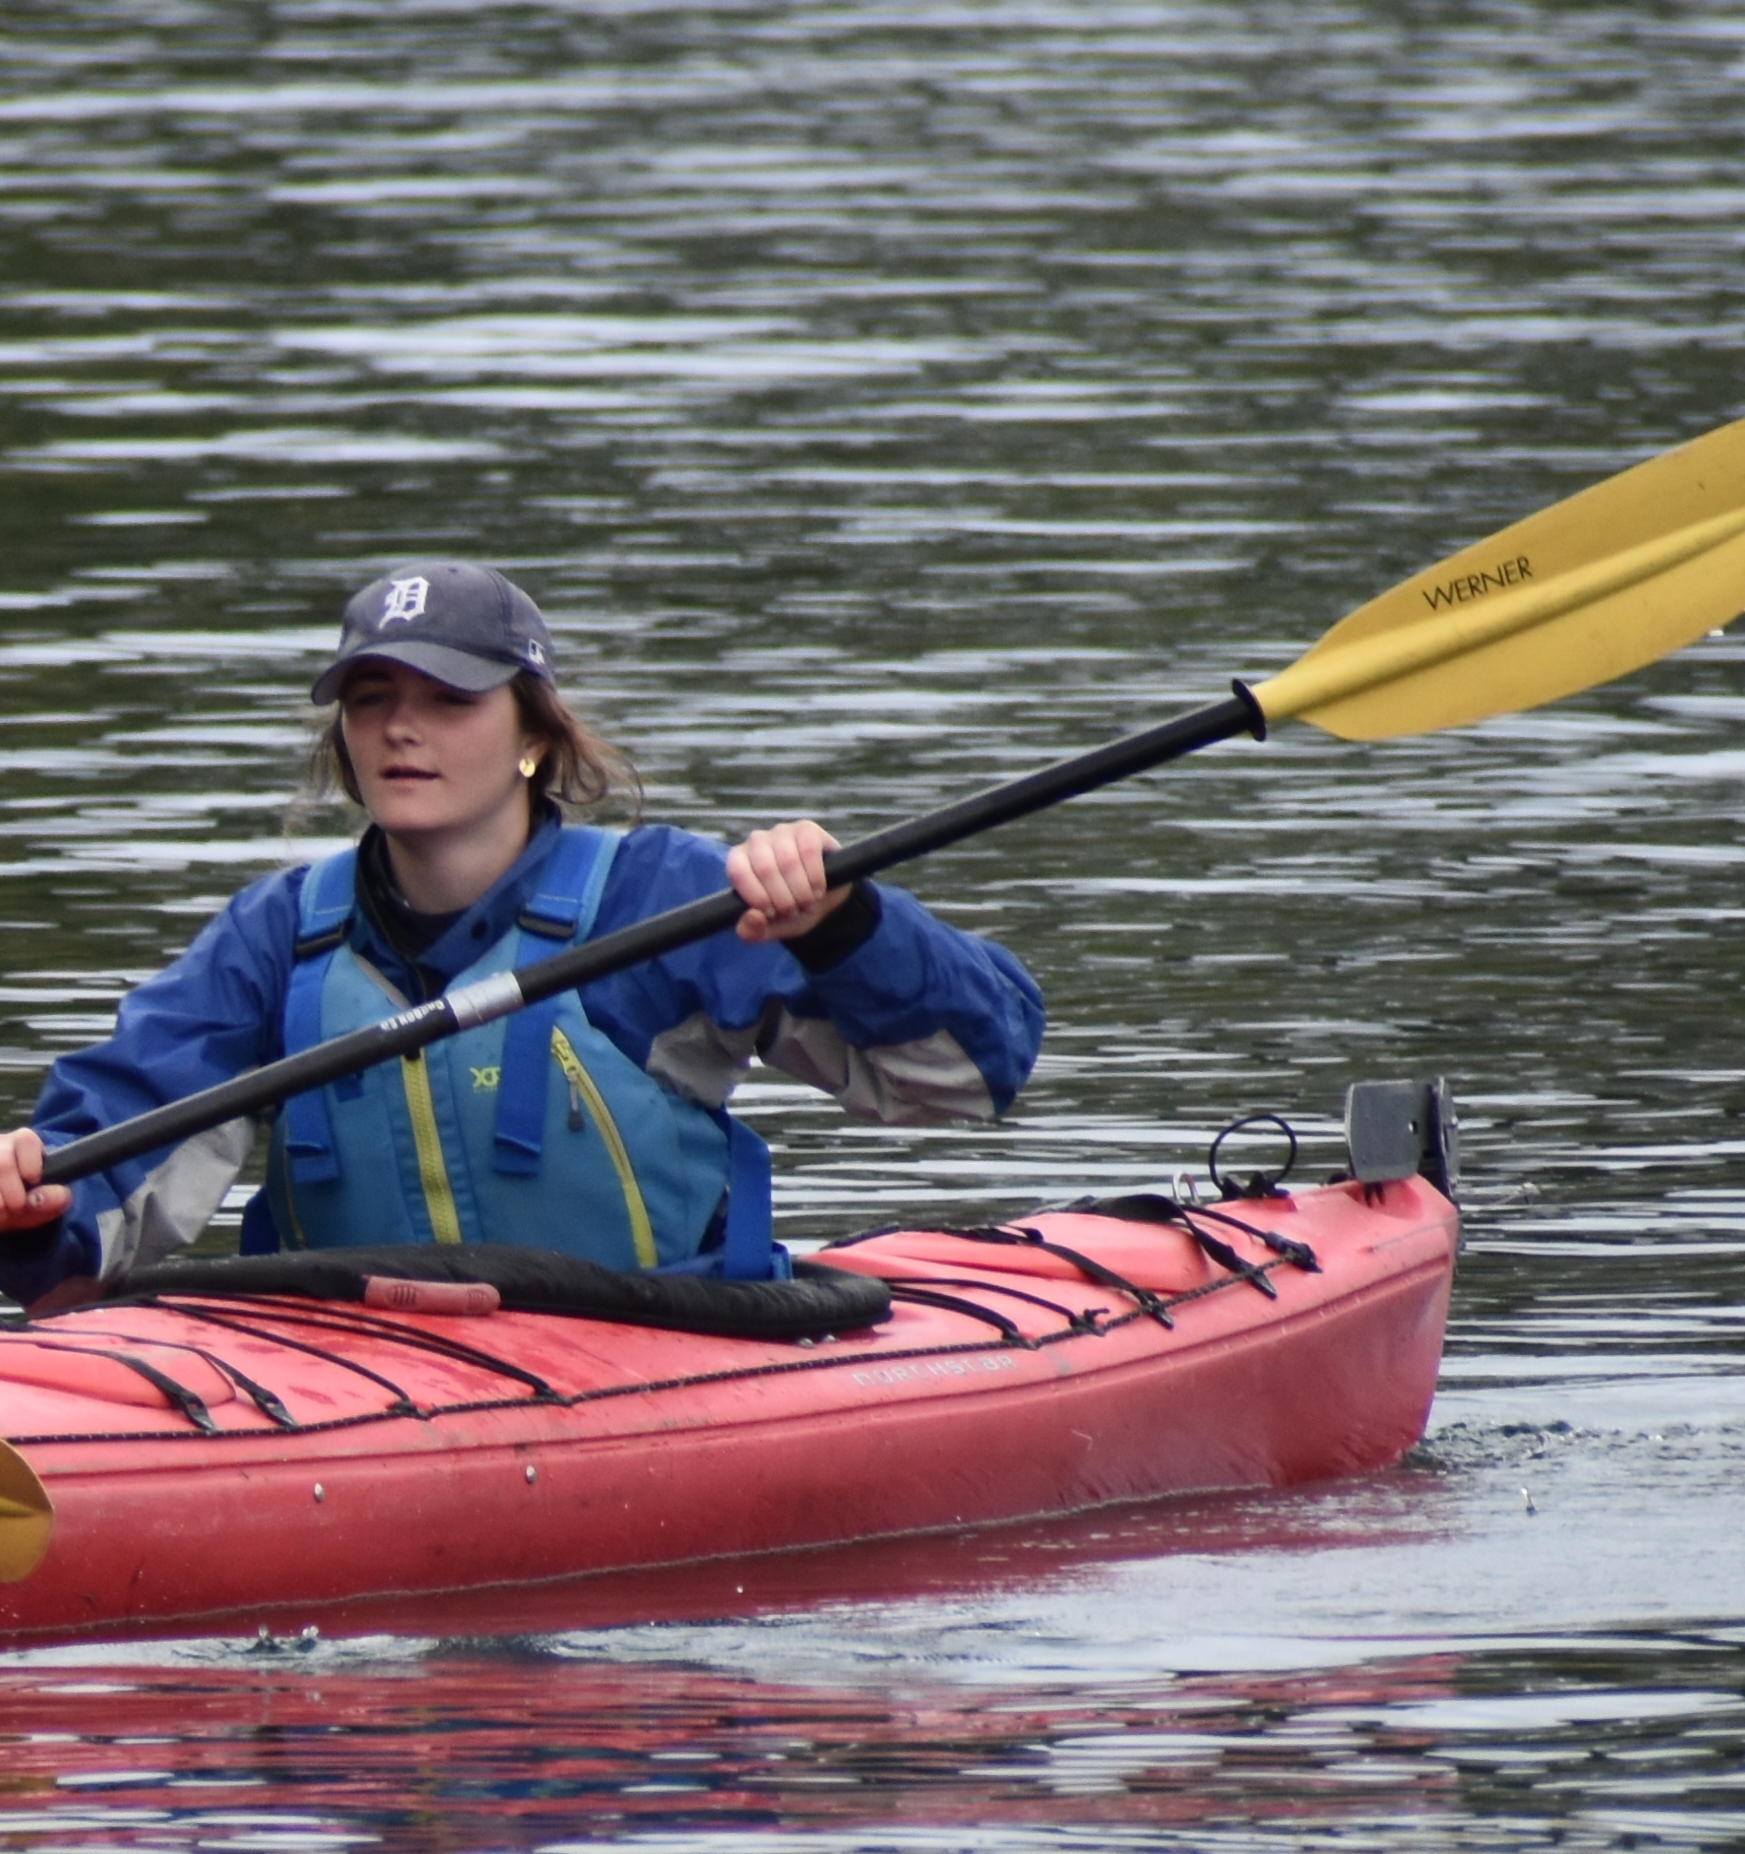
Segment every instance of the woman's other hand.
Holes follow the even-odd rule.
[[[810,931],[847,899],[851,886],[827,887],[824,869],[824,852],[838,848],[838,842],[812,820],[801,820],[754,832],[728,854],[727,876],[748,910],[736,924],[739,937],[750,944],[792,940]]]
[[[71,1193],[65,1186],[40,1184],[45,1149],[38,1135],[28,1127],[0,1134],[0,1231],[30,1229],[52,1221],[63,1214],[71,1202]]]

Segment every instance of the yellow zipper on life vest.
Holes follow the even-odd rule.
[[[648,1269],[657,1266],[659,1259],[652,1228],[627,1149],[601,1093],[563,1031],[554,1027],[551,1042],[552,1053],[574,1089],[585,1099],[595,1118],[618,1176],[626,1204],[634,1248],[639,1265]]]
[[[402,1073],[417,1155],[420,1180],[435,1241],[439,1244],[459,1245],[463,1240],[459,1218],[445,1164],[427,1066],[420,1052],[402,1058]]]

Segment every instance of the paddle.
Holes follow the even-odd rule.
[[[54,1520],[53,1507],[43,1485],[25,1460],[7,1444],[0,1440],[0,1583],[21,1581],[32,1573],[47,1551]]]
[[[831,882],[848,883],[1246,731],[1262,739],[1269,724],[1300,717],[1349,740],[1431,731],[1537,705],[1625,674],[1723,625],[1745,608],[1745,420],[1618,475],[1458,553],[1353,612],[1288,669],[1250,689],[1238,682],[1233,697],[857,840],[826,857]],[[512,973],[500,974],[61,1147],[48,1154],[42,1180],[63,1184],[487,1021],[734,926],[744,906],[730,889],[662,913]]]

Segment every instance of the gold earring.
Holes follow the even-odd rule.
[[[539,768],[539,759],[529,755],[522,758],[518,764],[519,773],[524,779],[531,780]]]

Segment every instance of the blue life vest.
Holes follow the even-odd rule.
[[[243,1251],[384,1244],[503,1242],[550,1249],[618,1268],[717,1273],[746,1280],[787,1274],[787,1254],[771,1242],[769,1150],[744,1124],[686,1100],[650,1076],[590,1023],[573,990],[289,1100],[275,1122],[265,1187],[244,1213]],[[297,958],[283,1009],[287,1055],[391,1016],[407,1003],[346,942],[355,907],[355,849],[313,866],[301,889]],[[518,924],[452,982],[456,987],[534,961],[589,937],[619,835],[591,828],[563,830]]]

